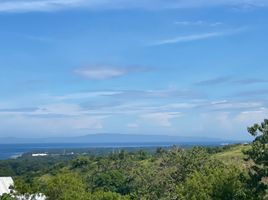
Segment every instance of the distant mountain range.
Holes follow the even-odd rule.
[[[89,135],[74,137],[40,138],[16,138],[12,137],[0,138],[0,144],[28,144],[41,143],[39,144],[48,143],[53,144],[57,143],[61,144],[74,143],[102,144],[132,144],[136,143],[143,144],[149,143],[162,144],[183,144],[187,143],[196,144],[221,143],[229,143],[242,142],[240,141],[236,141],[224,140],[215,138],[193,137],[172,136],[158,135],[141,135],[119,134],[91,134]]]

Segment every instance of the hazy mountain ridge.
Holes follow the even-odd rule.
[[[108,144],[111,143],[115,144],[126,143],[200,143],[209,142],[207,143],[214,142],[225,142],[230,140],[224,140],[216,138],[194,137],[177,136],[163,135],[141,135],[119,134],[112,134],[104,133],[102,134],[91,134],[82,136],[74,137],[60,137],[52,138],[54,137],[48,138],[18,138],[12,137],[0,138],[0,144],[14,144],[18,143],[19,144],[23,143],[25,144],[30,143],[28,144],[35,143],[94,143],[92,144],[104,143]]]

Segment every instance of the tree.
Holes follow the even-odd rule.
[[[178,186],[178,199],[183,200],[248,200],[253,199],[250,194],[248,190],[246,189],[245,185],[241,179],[239,170],[233,167],[229,166],[224,167],[220,166],[213,168],[207,166],[201,171],[196,171],[192,173],[189,177],[187,177],[185,181]]]
[[[91,195],[91,199],[89,200],[129,200],[131,199],[127,196],[122,196],[119,194],[111,192],[107,192],[99,191],[100,192],[96,192]]]
[[[32,181],[24,180],[29,178],[27,177],[25,178],[19,177],[15,179],[15,183],[14,188],[11,188],[14,190],[12,191],[16,193],[16,195],[28,195],[32,194],[37,193],[39,188],[38,183],[36,180],[30,180]]]
[[[10,196],[12,195],[7,194],[2,194],[4,195],[0,196],[0,200],[16,200],[12,197]]]
[[[252,190],[255,194],[257,196],[261,199],[263,199],[265,195],[267,188],[267,184],[263,183],[267,180],[268,176],[268,120],[266,119],[260,124],[254,124],[253,126],[249,127],[248,126],[248,131],[251,135],[255,137],[255,138],[251,145],[251,149],[250,149],[244,153],[248,156],[248,160],[252,160],[254,164],[251,168],[250,172],[250,176],[251,178],[249,184]]]
[[[67,171],[65,171],[60,173],[55,176],[48,179],[44,184],[45,184],[44,189],[45,187],[44,193],[48,198],[48,200],[85,200],[89,199],[89,195],[86,191],[86,188],[83,182],[81,177],[78,174]]]
[[[90,177],[90,181],[93,187],[93,190],[100,190],[100,189],[107,192],[110,191],[119,193],[123,194],[127,193],[128,189],[126,187],[125,178],[123,173],[122,173],[118,170],[109,170],[109,171],[97,173]]]
[[[87,167],[90,163],[90,159],[87,157],[80,157],[72,161],[71,166],[72,169],[81,168],[85,167],[83,166]]]

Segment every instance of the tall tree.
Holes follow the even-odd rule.
[[[268,120],[266,119],[260,124],[254,124],[253,126],[249,127],[248,126],[248,131],[251,135],[255,137],[254,141],[252,142],[251,147],[248,151],[245,152],[248,157],[248,159],[253,161],[253,166],[251,167],[250,174],[250,182],[249,184],[252,189],[253,192],[261,199],[263,199],[265,195],[267,189],[268,169]]]

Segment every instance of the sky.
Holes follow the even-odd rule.
[[[0,0],[0,137],[51,137],[74,136],[99,133],[170,135],[217,138],[241,140],[250,138],[246,127],[259,122],[268,116],[268,55],[268,0],[110,0]]]

